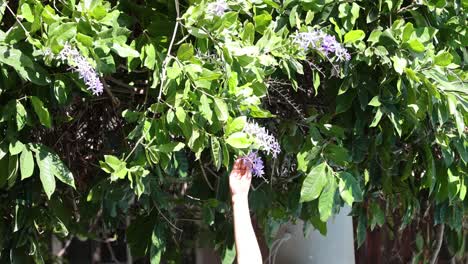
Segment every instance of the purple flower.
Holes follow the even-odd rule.
[[[296,43],[306,52],[312,49],[315,49],[321,52],[329,58],[335,56],[338,61],[347,61],[351,59],[351,57],[346,48],[345,48],[338,42],[334,36],[326,34],[319,30],[314,30],[311,32],[301,32],[297,34],[294,38],[294,42]]]
[[[218,0],[215,2],[209,3],[207,7],[207,11],[208,13],[216,16],[220,16],[224,15],[224,14],[229,7],[225,0]]]
[[[73,48],[68,44],[65,45],[61,52],[57,56],[57,58],[63,61],[67,61],[72,70],[78,72],[79,76],[84,81],[88,88],[94,95],[98,95],[102,94],[103,90],[103,85],[99,78],[99,77],[96,71],[93,67],[85,57],[81,55],[77,49]]]
[[[299,33],[295,36],[294,40],[302,49],[307,50],[311,48],[316,48],[318,44],[322,39],[325,35],[322,31],[315,30],[311,32],[303,32]]]
[[[259,177],[263,178],[264,172],[264,165],[262,160],[261,157],[259,157],[257,152],[250,152],[248,155],[241,158],[244,162],[247,167],[249,167],[250,170],[253,176]]]
[[[277,156],[281,151],[281,149],[279,143],[274,136],[269,134],[269,133],[265,128],[258,125],[257,123],[253,122],[247,122],[243,130],[246,134],[248,134],[256,140],[256,142],[260,147],[262,149],[268,154],[272,154],[272,155],[275,159]]]
[[[340,46],[335,52],[335,55],[339,61],[348,61],[352,58],[351,57],[348,51],[344,48]]]
[[[321,46],[320,50],[326,55],[333,53],[336,51],[337,47],[340,47],[340,44],[337,42],[335,37],[330,35],[326,35],[322,40]]]

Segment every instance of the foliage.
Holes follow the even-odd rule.
[[[2,263],[33,260],[37,263],[52,262],[47,243],[52,233],[64,240],[74,237],[93,240],[105,239],[124,229],[133,257],[150,257],[152,264],[164,259],[178,263],[185,249],[206,241],[232,262],[232,226],[227,174],[235,158],[259,147],[255,137],[244,132],[244,126],[253,119],[279,139],[282,152],[276,158],[262,154],[265,165],[265,179],[254,179],[250,200],[251,208],[269,244],[281,223],[301,219],[326,234],[325,222],[345,204],[352,206],[357,225],[357,245],[364,243],[366,228],[382,227],[391,230],[403,230],[409,226],[446,224],[446,242],[452,255],[463,254],[466,236],[463,230],[466,214],[468,143],[466,136],[467,110],[466,64],[467,52],[466,1],[424,0],[335,1],[331,0],[233,0],[216,8],[206,1],[66,1],[21,0],[17,2],[1,1],[0,68],[0,178],[2,218],[0,222],[0,253]],[[84,81],[58,55],[68,45],[76,48],[98,72],[105,91],[102,96],[95,96]],[[335,38],[350,52],[350,61],[339,60],[320,49],[303,49],[295,40],[298,33],[319,30]],[[429,258],[433,244],[420,236],[433,237],[432,231],[419,233],[414,248],[414,259]]]

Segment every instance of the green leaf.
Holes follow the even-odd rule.
[[[411,36],[414,31],[414,28],[412,23],[410,22],[408,22],[405,26],[403,30],[402,37],[402,41],[405,42],[409,40]]]
[[[47,165],[46,169],[51,172],[54,176],[62,182],[74,188],[75,188],[74,178],[73,175],[66,165],[65,165],[57,154],[47,147],[40,144],[29,144],[30,149],[36,153],[36,159],[40,169],[41,167],[39,163],[38,157],[47,161]],[[50,159],[50,164],[48,163]],[[55,186],[55,180],[54,183]]]
[[[8,171],[9,157],[7,156],[5,156],[0,159],[0,188],[3,188],[5,185],[8,179]]]
[[[350,108],[351,108],[353,101],[355,97],[355,93],[353,92],[348,92],[344,94],[342,94],[337,96],[336,101],[336,106],[335,113],[337,114],[345,112]]]
[[[176,116],[178,120],[182,123],[184,123],[187,115],[185,111],[182,107],[177,107],[176,110]]]
[[[139,57],[140,55],[140,53],[128,45],[123,43],[114,42],[112,43],[112,47],[111,49],[115,52],[121,57]]]
[[[63,45],[68,42],[76,36],[77,30],[77,24],[74,22],[70,22],[66,23],[62,23],[58,26],[54,27],[57,23],[52,24],[50,28],[52,29],[49,32],[49,36],[52,40],[52,38],[56,41],[61,45]]]
[[[195,27],[190,27],[186,30],[192,35],[199,39],[203,39],[208,37],[208,35],[205,30],[200,29]]]
[[[324,162],[316,166],[309,172],[304,181],[301,188],[300,202],[308,202],[317,199],[322,191],[327,182],[327,174],[326,172],[327,168],[327,164]]]
[[[378,108],[373,120],[370,126],[368,127],[376,127],[380,121],[383,115],[383,114],[380,108]]]
[[[157,147],[157,150],[163,153],[169,153],[179,151],[185,147],[185,144],[182,142],[172,142],[170,143],[164,144]]]
[[[16,122],[18,131],[22,130],[26,124],[27,122],[27,114],[26,110],[19,100],[17,100],[16,103]]]
[[[211,104],[212,100],[208,98],[205,94],[202,94],[200,98],[200,105],[199,109],[202,116],[207,120],[209,124],[213,124],[213,119],[212,121],[213,114],[212,107],[211,109]]]
[[[193,57],[194,53],[194,49],[191,43],[184,43],[182,44],[181,44],[177,52],[177,58],[178,58],[182,61],[186,61],[191,59]]]
[[[21,16],[27,21],[31,23],[34,22],[34,16],[31,9],[30,5],[26,3],[25,3],[21,5]]]
[[[308,166],[309,168],[311,162],[318,156],[322,149],[321,147],[315,146],[316,147],[312,147],[312,149],[307,149],[297,154],[297,170],[300,171],[304,172],[308,172]]]
[[[407,63],[406,59],[395,56],[392,57],[393,63],[393,67],[397,73],[401,74],[399,75],[403,74],[404,71],[407,65]]]
[[[423,181],[423,185],[425,188],[429,188],[429,194],[431,194],[434,188],[436,179],[436,167],[434,158],[428,141],[423,146],[423,154],[425,165],[425,173]]]
[[[34,171],[34,162],[32,152],[28,150],[30,149],[24,148],[24,149],[21,154],[20,159],[20,165],[21,179],[23,180],[32,176]]]
[[[402,132],[402,124],[403,120],[397,115],[394,113],[392,112],[388,114],[388,116],[394,127],[399,137],[400,136],[401,138]]]
[[[364,31],[360,30],[352,30],[345,34],[344,39],[344,43],[349,43],[356,42],[356,41],[364,39],[365,35]]]
[[[18,173],[18,157],[17,155],[13,155],[9,157],[8,164],[8,188],[10,188],[13,186],[14,186]]]
[[[150,263],[153,264],[159,264],[161,261],[161,257],[165,250],[165,242],[162,238],[163,234],[162,229],[162,227],[157,224],[154,228],[152,234],[151,238],[150,255]]]
[[[77,40],[85,46],[89,47],[93,47],[94,39],[91,37],[87,35],[81,33],[77,33],[76,38]]]
[[[215,99],[214,97],[214,109],[219,121],[223,122],[227,121],[229,116],[228,107],[224,100],[216,97]]]
[[[264,3],[276,9],[280,9],[280,5],[277,3],[273,1],[275,0],[263,0]]]
[[[58,79],[55,79],[53,87],[54,96],[57,101],[60,105],[64,105],[68,102],[71,91],[69,85],[66,85],[66,80],[61,78],[56,78]]]
[[[222,153],[221,146],[218,139],[215,137],[211,137],[211,153],[213,160],[214,165],[218,171],[221,167],[223,154]]]
[[[223,158],[222,159],[223,164],[226,169],[228,169],[230,164],[230,154],[227,145],[223,142],[219,142],[221,143],[222,153]]]
[[[254,16],[255,28],[257,32],[262,33],[264,32],[272,20],[272,16],[268,13],[267,14],[266,12],[259,15]]]
[[[332,210],[334,205],[334,200],[335,194],[337,187],[336,181],[329,171],[329,173],[327,173],[327,182],[325,188],[324,188],[322,193],[319,198],[319,202],[318,209],[319,207],[320,220],[325,223],[332,214]]]
[[[113,180],[122,179],[127,175],[128,171],[126,167],[126,162],[122,161],[118,158],[112,155],[106,155],[104,156],[105,162],[111,169],[110,173],[111,173],[112,178],[110,179]]]
[[[362,195],[362,191],[357,180],[350,173],[346,172],[340,172],[339,175],[340,180],[339,181],[339,188],[340,194],[343,199],[348,205],[352,206],[352,203],[356,201],[362,201],[363,197]]]
[[[15,141],[10,142],[9,147],[9,151],[11,155],[16,155],[22,152],[24,148],[24,144],[18,140],[13,140]]]
[[[373,230],[377,224],[380,228],[385,222],[385,214],[377,203],[373,202],[374,203],[371,203],[370,209],[372,217],[371,220],[371,230]]]
[[[296,21],[298,17],[297,8],[299,6],[294,6],[291,10],[289,16],[289,22],[291,27],[295,27],[297,25],[296,22]],[[301,25],[297,26],[300,27],[300,26]]]
[[[350,155],[347,149],[341,146],[332,143],[327,145],[324,149],[323,153],[325,157],[329,160],[330,160],[339,165],[345,166],[350,160]]]
[[[358,220],[358,224],[356,234],[357,232],[357,246],[358,248],[362,245],[365,240],[367,232],[367,220],[365,212],[361,212],[359,215]]]
[[[230,247],[226,246],[224,252],[224,253],[222,257],[222,264],[232,264],[234,261],[236,257],[236,249],[234,245],[233,245]]]
[[[443,53],[439,53],[434,59],[434,62],[435,64],[443,67],[447,66],[452,62],[453,58],[453,56],[448,52],[441,52]]]
[[[36,159],[38,166],[40,170],[40,179],[44,190],[48,198],[50,199],[55,190],[56,186],[55,178],[53,174],[52,168],[53,164],[52,157],[48,155],[43,152],[36,152]]]
[[[225,132],[225,136],[228,136],[235,132],[237,132],[242,131],[247,121],[247,118],[244,116],[240,116],[227,123]]]
[[[373,44],[377,43],[377,41],[378,43],[381,35],[382,35],[382,31],[378,29],[376,29],[372,31],[367,40],[367,42],[369,42]]]
[[[51,128],[52,126],[52,121],[48,110],[45,108],[43,103],[38,97],[34,96],[30,96],[30,99],[34,109],[36,113],[39,118],[39,120],[41,123],[42,124],[48,128]]]
[[[378,107],[382,104],[381,103],[379,99],[379,96],[374,96],[368,104],[369,105],[376,107]]]
[[[311,23],[314,18],[315,13],[310,10],[308,11],[307,12],[305,20],[305,22],[308,26]]]
[[[250,22],[244,26],[244,30],[242,36],[243,41],[251,45],[253,44],[255,37],[255,26]]]
[[[0,45],[0,63],[5,64],[10,66],[24,79],[32,82],[38,85],[48,85],[49,81],[48,75],[46,70],[37,64],[32,61],[23,51],[6,46]]]
[[[416,52],[420,53],[425,51],[425,48],[423,44],[417,39],[413,39],[407,42],[409,45],[410,49]]]
[[[250,139],[249,140],[248,135],[242,132],[236,132],[232,134],[226,139],[226,143],[230,145],[235,148],[241,149],[249,147],[252,143]]]

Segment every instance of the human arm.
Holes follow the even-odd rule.
[[[262,263],[262,258],[260,250],[252,224],[250,217],[250,214],[248,202],[248,192],[249,192],[252,175],[250,170],[244,163],[243,159],[237,159],[234,164],[233,169],[229,177],[229,182],[231,191],[234,220],[234,224],[235,242],[237,254],[237,264],[258,264]]]

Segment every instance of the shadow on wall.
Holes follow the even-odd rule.
[[[281,227],[278,233],[277,238],[272,247],[269,263],[276,264],[320,264],[324,263],[331,264],[355,264],[353,233],[353,228],[352,217],[347,215],[352,211],[349,207],[345,207],[340,210],[340,213],[328,221],[327,226],[328,233],[326,237],[321,235],[317,230],[311,230],[306,238],[303,236],[303,221],[298,221],[296,225],[290,224]]]
[[[262,253],[264,257],[264,263],[277,264],[355,264],[352,216],[348,216],[351,210],[348,206],[341,209],[339,214],[329,220],[327,224],[328,233],[326,237],[321,235],[318,231],[312,229],[305,239],[303,229],[303,221],[298,221],[296,225],[290,224],[282,226],[279,230],[276,239],[273,243],[269,255],[264,241],[259,241],[260,247],[263,248]],[[198,248],[196,251],[196,264],[217,264],[222,262],[219,256],[213,249],[206,249]],[[261,230],[256,234],[261,237]]]

